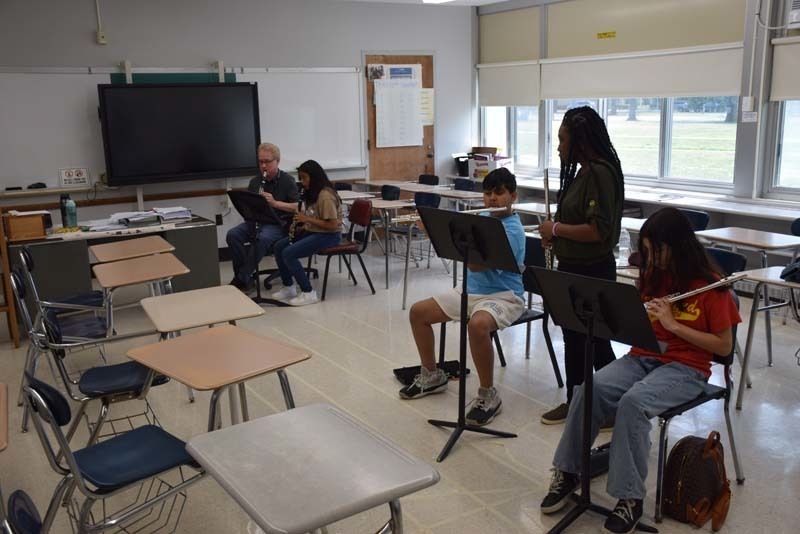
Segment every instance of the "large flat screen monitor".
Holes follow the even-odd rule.
[[[211,84],[144,84],[126,85],[98,84],[100,115],[106,164],[107,184],[115,186],[181,180],[232,177],[258,173],[256,149],[260,141],[260,133],[257,84],[253,83],[215,83]]]

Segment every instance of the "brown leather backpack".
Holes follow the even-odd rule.
[[[701,527],[711,518],[712,530],[717,531],[723,526],[729,509],[731,493],[724,462],[724,453],[718,432],[712,431],[707,438],[688,436],[678,441],[670,452],[665,469],[663,486],[664,490],[662,505],[665,514],[676,520]]]

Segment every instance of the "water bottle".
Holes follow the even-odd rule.
[[[64,226],[70,228],[77,227],[78,224],[77,219],[77,210],[76,203],[71,198],[67,198],[65,204],[65,214],[66,212],[65,222]]]
[[[630,255],[630,235],[626,228],[621,228],[619,240],[619,259],[621,264],[626,265],[628,264],[628,259]]]
[[[61,222],[63,227],[67,227],[66,220],[66,201],[70,198],[68,194],[60,194],[59,206],[61,217]]]

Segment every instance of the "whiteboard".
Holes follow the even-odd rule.
[[[354,68],[344,69],[270,69],[266,72],[247,72],[236,75],[238,82],[258,82],[261,137],[262,142],[273,142],[281,148],[281,168],[291,170],[307,159],[314,159],[327,169],[365,166],[364,157],[365,137],[362,131],[362,106],[361,72]]]
[[[109,74],[67,73],[17,73],[1,72],[0,80],[0,189],[9,186],[24,186],[41,181],[54,188],[59,185],[58,172],[59,168],[83,167],[88,169],[93,182],[105,168],[100,124],[98,116],[97,84],[109,82]]]

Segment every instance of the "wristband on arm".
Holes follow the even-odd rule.
[[[559,226],[560,222],[555,222],[552,227],[552,231],[551,229],[552,235],[553,237],[557,237],[557,227]]]

